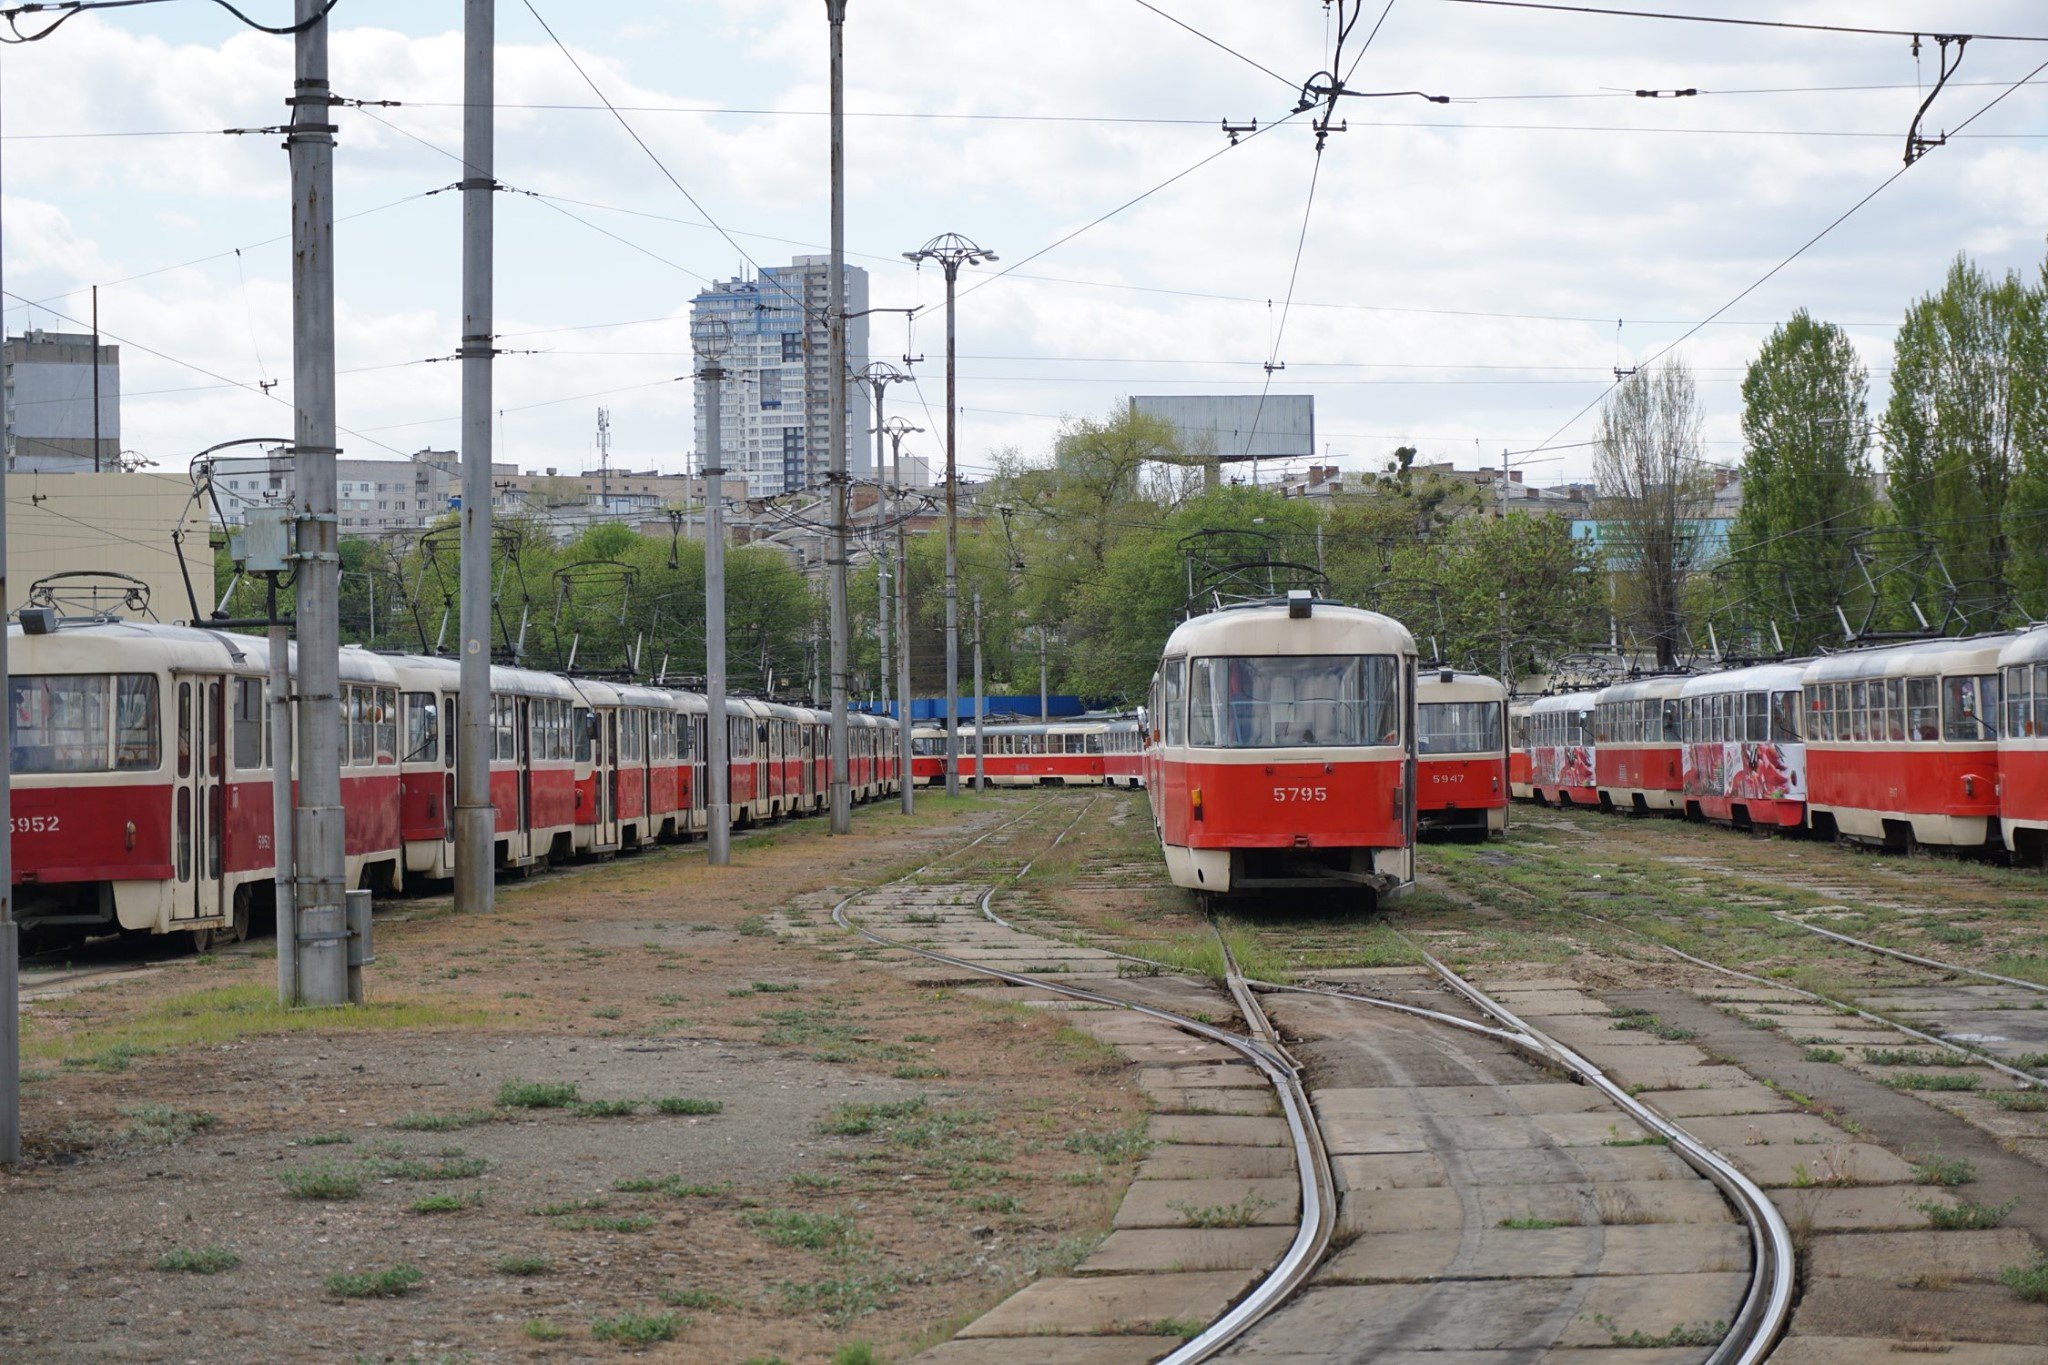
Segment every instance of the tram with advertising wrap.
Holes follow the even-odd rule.
[[[1507,701],[1506,687],[1493,677],[1444,669],[1418,673],[1416,740],[1418,824],[1423,833],[1445,833],[1480,840],[1507,831],[1510,788],[1504,714]]]
[[[9,627],[9,759],[12,777],[15,910],[31,951],[66,946],[98,933],[191,934],[199,947],[242,938],[273,895],[272,775],[275,758],[267,639],[221,631],[108,620],[64,622],[50,609],[31,609]],[[706,700],[695,693],[494,666],[488,731],[497,867],[514,872],[579,856],[609,856],[704,830]],[[347,885],[389,894],[452,876],[459,667],[452,659],[382,655],[352,647],[341,650],[341,777]],[[821,809],[828,719],[822,711],[729,698],[730,795],[736,824]],[[896,789],[895,722],[866,716],[852,728],[852,800],[867,801]]]
[[[1703,675],[1686,682],[1679,697],[1679,727],[1682,739],[1684,812],[1688,818],[1732,825],[1737,828],[1800,829],[1806,818],[1808,755],[1801,715],[1801,685],[1808,666],[1804,662],[1763,664]]]
[[[1683,807],[1683,748],[1680,738],[1680,697],[1688,679],[1681,677],[1649,677],[1612,685],[1599,692],[1594,714],[1594,765],[1598,805],[1639,814],[1679,812]]]
[[[1302,889],[1346,889],[1389,902],[1412,888],[1414,878],[1416,649],[1411,633],[1393,618],[1320,600],[1298,589],[1281,600],[1227,607],[1188,619],[1170,635],[1151,687],[1145,778],[1154,821],[1172,882],[1211,896]]]
[[[1594,806],[1599,804],[1595,766],[1596,752],[1594,721],[1599,693],[1584,691],[1543,697],[1531,704],[1529,723],[1530,788],[1532,799],[1539,804]]]

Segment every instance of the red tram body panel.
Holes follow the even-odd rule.
[[[1510,783],[1504,714],[1507,699],[1506,686],[1492,677],[1444,670],[1419,674],[1417,685],[1417,806],[1421,830],[1474,834],[1481,838],[1507,830]]]
[[[1683,809],[1684,756],[1679,734],[1679,696],[1687,680],[1676,677],[1652,677],[1615,684],[1598,692],[1593,727],[1596,800],[1602,807],[1644,813],[1677,813]]]
[[[2005,716],[1999,735],[1998,749],[2001,820],[2007,844],[2017,859],[2037,866],[2048,860],[2048,627],[2038,627],[2019,636],[1999,655]]]

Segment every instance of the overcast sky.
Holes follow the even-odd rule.
[[[851,0],[847,30],[849,253],[872,272],[874,306],[935,305],[943,289],[900,254],[947,230],[1001,253],[1003,277],[963,276],[960,327],[963,469],[973,475],[1005,446],[1042,459],[1062,416],[1100,416],[1131,392],[1259,392],[1279,332],[1274,391],[1315,395],[1320,439],[1342,464],[1376,466],[1400,443],[1464,466],[1549,443],[1526,467],[1532,483],[1585,475],[1594,410],[1616,366],[1648,358],[1743,290],[1900,168],[1905,133],[1937,61],[1905,38],[1810,33],[1396,0],[1351,84],[1453,97],[1348,100],[1318,167],[1306,118],[1227,148],[1219,121],[1276,123],[1330,56],[1320,0],[1155,0],[1156,6],[1249,58],[1225,53],[1133,0]],[[615,465],[682,469],[690,446],[688,300],[705,281],[826,247],[826,15],[818,0],[531,0],[599,86],[740,250],[719,236],[631,140],[519,0],[499,5],[499,178],[497,319],[508,355],[498,367],[499,459],[580,468],[591,456],[597,406],[610,407]],[[292,40],[256,34],[202,0],[174,0],[75,18],[47,41],[2,49],[6,329],[75,327],[99,284],[102,329],[123,344],[124,443],[172,470],[212,442],[290,431],[288,171],[278,137],[213,132],[283,122]],[[342,443],[351,456],[455,447],[459,401],[456,348],[459,278],[458,148],[461,5],[453,0],[341,0],[332,16],[335,91],[399,107],[340,111],[337,191]],[[1801,306],[1851,329],[1883,403],[1897,318],[1965,250],[1992,271],[2040,271],[2048,223],[2048,80],[2021,87],[1678,350],[1699,376],[1714,459],[1738,461],[1740,372],[1772,325]],[[2022,0],[1667,0],[1673,11],[2048,37],[2048,7]],[[1927,119],[1930,133],[1961,123],[2048,58],[2048,43],[1977,41]],[[890,408],[936,430],[943,415],[943,318],[936,307],[913,325],[877,317],[874,354],[923,353],[919,385],[893,389]],[[1032,254],[1183,171],[1186,177],[1032,260]],[[246,0],[264,21],[289,21],[286,0]],[[1641,100],[1634,89],[1684,87],[1697,98]]]

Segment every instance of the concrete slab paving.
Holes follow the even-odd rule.
[[[1190,1211],[1226,1210],[1247,1225],[1291,1225],[1298,1220],[1300,1188],[1296,1179],[1137,1180],[1128,1188],[1113,1220],[1114,1228],[1181,1228],[1190,1226]]]
[[[1465,1237],[1461,1227],[1425,1230],[1370,1233],[1358,1236],[1328,1259],[1313,1278],[1318,1283],[1409,1283],[1439,1278],[1446,1274],[1458,1257]]]
[[[1169,1144],[1156,1146],[1138,1168],[1137,1179],[1297,1179],[1293,1153],[1290,1149],[1270,1146],[1232,1146],[1208,1144]]]
[[[1201,1062],[1221,1062],[1237,1060],[1239,1054],[1223,1045],[1179,1034],[1175,1034],[1181,1041],[1152,1043],[1124,1042],[1117,1045],[1128,1061],[1143,1065],[1171,1065]]]
[[[1687,1059],[1668,1055],[1662,1049],[1586,1049],[1586,1056],[1619,1085],[1640,1091],[1687,1090],[1706,1089],[1747,1079],[1746,1074],[1734,1066],[1692,1063]]]
[[[1147,1134],[1155,1143],[1291,1146],[1290,1132],[1284,1118],[1216,1115],[1170,1114],[1154,1114],[1147,1119]]]
[[[1449,1352],[1510,1350],[1530,1341],[1553,1341],[1570,1323],[1594,1283],[1588,1279],[1547,1278],[1515,1281],[1445,1280],[1422,1284],[1313,1285],[1283,1312],[1258,1325],[1235,1354],[1251,1359],[1303,1357],[1332,1361],[1383,1361],[1388,1350],[1426,1337],[1433,1348],[1431,1361],[1457,1358]]]
[[[1611,1347],[1630,1337],[1658,1339],[1686,1327],[1699,1327],[1709,1339],[1700,1344],[1714,1345],[1733,1320],[1751,1283],[1746,1270],[1735,1272],[1713,1272],[1656,1276],[1600,1276],[1581,1302],[1580,1312],[1557,1340],[1560,1346]]]
[[[1219,1089],[1174,1087],[1147,1090],[1156,1109],[1168,1113],[1251,1116],[1275,1114],[1279,1111],[1276,1099],[1271,1089]]]
[[[1542,1028],[1541,1019],[1572,1015],[1606,1015],[1611,1013],[1609,1007],[1594,997],[1577,990],[1503,990],[1487,992],[1509,1010],[1533,1025]]]
[[[1682,1125],[1687,1132],[1702,1142],[1725,1152],[1741,1146],[1840,1142],[1850,1140],[1842,1130],[1809,1113],[1789,1112],[1725,1116],[1702,1116],[1690,1118]]]
[[[1715,987],[1694,991],[1696,997],[1711,1003],[1735,1003],[1800,1004],[1805,1003],[1803,998],[1789,991],[1760,987],[1725,988]]]
[[[1926,1360],[1938,1360],[1941,1365],[2040,1365],[2048,1355],[2041,1347],[1959,1342],[1941,1342],[1932,1356],[1927,1341],[1871,1337],[1802,1335],[1787,1337],[1771,1355],[1771,1365],[1873,1365],[1878,1362],[1896,1362],[1900,1365]]]
[[[1457,1190],[1446,1187],[1426,1187],[1395,1190],[1345,1193],[1341,1195],[1337,1231],[1339,1236],[1378,1233],[1456,1231],[1466,1226],[1467,1216],[1464,1201]]]
[[[1860,1332],[1889,1337],[1972,1341],[2032,1346],[2048,1357],[2048,1304],[2025,1303],[2003,1286],[1959,1284],[1940,1289],[1905,1288],[1891,1281],[1838,1277],[1815,1280],[1805,1287],[1792,1328],[1794,1334],[1837,1335]]]
[[[1160,1358],[1177,1346],[1180,1338],[1156,1336],[1119,1336],[1082,1338],[1038,1338],[1030,1342],[1028,1359],[1035,1365],[1141,1365]],[[1019,1342],[1009,1338],[955,1339],[920,1354],[913,1359],[926,1365],[1019,1365]]]
[[[1267,1081],[1258,1069],[1240,1060],[1233,1059],[1227,1062],[1141,1068],[1136,1079],[1138,1084],[1148,1089],[1195,1088],[1235,1088],[1258,1089],[1267,1088]]]
[[[1601,1145],[1649,1137],[1649,1131],[1625,1114],[1616,1111],[1531,1116],[1528,1122],[1534,1129],[1561,1145]]]
[[[1333,1155],[1427,1151],[1430,1145],[1422,1130],[1421,1121],[1415,1118],[1351,1118],[1326,1116],[1321,1124],[1327,1149]]]
[[[1927,1214],[1916,1206],[1927,1202],[1953,1206],[1955,1198],[1937,1189],[1917,1186],[1874,1186],[1845,1188],[1775,1189],[1769,1195],[1790,1223],[1817,1232],[1920,1229],[1928,1227]]]
[[[1840,1142],[1811,1145],[1736,1146],[1724,1149],[1722,1154],[1753,1180],[1767,1188],[1831,1185],[1878,1186],[1908,1184],[1914,1179],[1914,1168],[1882,1147],[1864,1143]]]
[[[1665,1145],[1638,1146],[1579,1146],[1549,1149],[1476,1151],[1461,1154],[1461,1180],[1477,1185],[1570,1183],[1576,1181],[1684,1181],[1696,1178],[1696,1173]]]
[[[1038,1281],[1024,1288],[958,1333],[964,1339],[1091,1335],[1128,1331],[1139,1325],[1167,1321],[1210,1321],[1251,1284],[1257,1273],[1247,1270],[1078,1277]],[[1036,1339],[1030,1348],[1009,1358],[1040,1360]]]
[[[1464,1192],[1468,1201],[1476,1208],[1480,1227],[1493,1228],[1513,1220],[1534,1219],[1590,1226],[1660,1224],[1712,1224],[1730,1222],[1734,1216],[1716,1189],[1702,1180],[1560,1184],[1482,1187]]]
[[[1296,1236],[1296,1228],[1286,1225],[1220,1229],[1124,1229],[1115,1231],[1073,1272],[1079,1275],[1140,1272],[1185,1272],[1242,1269],[1263,1270],[1275,1264]]]
[[[1375,1350],[1370,1358],[1371,1365],[1533,1365],[1618,1365],[1698,1365],[1704,1353],[1697,1349],[1618,1348],[1593,1351],[1571,1348],[1533,1355],[1526,1349],[1494,1351],[1484,1350]],[[1263,1365],[1332,1365],[1329,1356],[1293,1353],[1261,1353],[1254,1357]],[[1230,1358],[1237,1358],[1242,1352],[1234,1352]]]
[[[2004,1228],[1978,1231],[1935,1231],[1817,1235],[1809,1240],[1807,1263],[1808,1275],[1817,1278],[1851,1277],[1911,1284],[1927,1278],[1996,1282],[2003,1267],[2029,1263],[2039,1255],[2032,1238],[2023,1230]]]
[[[1361,1192],[1448,1186],[1450,1175],[1442,1158],[1430,1152],[1378,1154],[1346,1154],[1332,1157],[1332,1168],[1340,1190]]]
[[[1798,1107],[1782,1094],[1752,1080],[1698,1090],[1661,1091],[1639,1097],[1666,1118],[1678,1120],[1711,1115],[1736,1115],[1793,1111]]]

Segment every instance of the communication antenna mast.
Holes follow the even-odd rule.
[[[600,406],[597,410],[596,443],[600,465],[600,512],[609,512],[609,453],[611,442],[611,428],[608,408]]]

